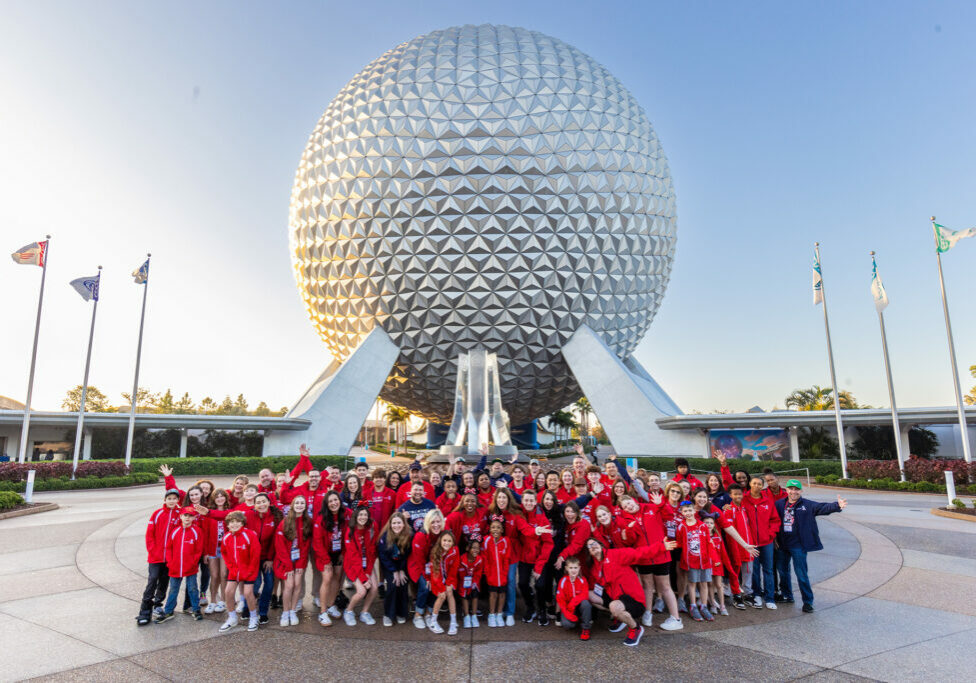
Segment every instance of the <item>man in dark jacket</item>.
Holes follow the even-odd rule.
[[[780,583],[785,603],[793,603],[792,586],[790,574],[790,563],[792,562],[803,601],[803,612],[809,613],[814,611],[813,604],[814,597],[807,570],[807,553],[823,549],[815,517],[839,512],[846,507],[846,501],[838,496],[838,503],[820,503],[803,498],[801,494],[802,486],[800,481],[791,478],[786,485],[787,497],[776,501],[775,506],[782,522],[776,538],[776,546],[783,551],[780,555],[777,569],[780,577]]]

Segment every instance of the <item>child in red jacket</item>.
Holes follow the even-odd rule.
[[[463,621],[463,628],[476,628],[480,626],[477,614],[479,587],[484,567],[484,561],[481,555],[481,541],[474,538],[469,541],[467,552],[461,558],[458,570],[458,594],[461,598],[461,604],[465,614]]]
[[[195,524],[197,514],[195,508],[187,506],[180,511],[180,526],[169,531],[166,537],[164,551],[169,577],[169,592],[163,612],[155,619],[155,623],[163,623],[173,618],[177,600],[183,579],[186,578],[187,589],[194,620],[202,620],[199,603],[199,592],[197,582],[197,575],[204,544],[203,532]]]
[[[259,570],[261,550],[260,542],[256,533],[245,527],[246,517],[242,511],[233,511],[225,517],[226,532],[221,543],[221,555],[227,567],[227,585],[225,591],[225,601],[233,606],[239,583],[250,613],[248,631],[253,632],[258,630],[258,620],[257,603],[253,589]],[[227,619],[220,628],[219,632],[227,632],[238,625],[237,611],[229,610]]]
[[[681,549],[680,568],[687,573],[687,592],[689,613],[695,621],[713,621],[714,619],[707,607],[708,587],[712,581],[711,569],[713,564],[708,529],[695,515],[694,505],[689,499],[681,502],[679,510],[684,519],[677,530],[675,539]],[[701,605],[696,604],[696,591],[703,601]]]
[[[485,572],[487,587],[489,594],[489,627],[505,626],[505,620],[502,610],[504,606],[507,588],[509,568],[512,562],[512,549],[510,541],[504,535],[504,523],[499,520],[493,520],[490,525],[488,538],[485,543]]]
[[[458,582],[458,568],[460,560],[454,537],[450,531],[446,531],[440,537],[437,543],[432,549],[429,557],[431,593],[437,596],[431,611],[432,617],[430,630],[437,635],[444,632],[437,622],[437,614],[446,599],[450,615],[450,622],[448,635],[456,635],[458,630],[456,615],[455,593]]]
[[[171,489],[164,493],[164,505],[150,516],[146,531],[145,540],[148,558],[148,579],[137,618],[137,624],[141,626],[149,624],[154,611],[157,616],[161,615],[169,581],[168,571],[165,560],[165,540],[169,532],[180,524],[178,504],[181,496],[179,490]]]
[[[709,531],[709,538],[712,548],[712,583],[710,588],[711,596],[710,600],[702,600],[711,606],[711,611],[725,616],[729,615],[724,601],[723,577],[728,576],[731,591],[735,596],[740,593],[741,589],[731,563],[724,540],[719,532],[714,518],[708,516],[703,520]]]
[[[372,519],[370,509],[365,506],[358,506],[354,514],[354,522],[346,532],[342,565],[347,578],[353,583],[355,591],[344,611],[343,618],[348,626],[356,626],[356,617],[353,611],[357,604],[362,603],[359,620],[368,625],[375,625],[375,620],[368,611],[378,592],[377,582],[373,577],[373,569],[377,555],[378,534]]]
[[[568,630],[574,629],[577,625],[581,626],[580,639],[585,641],[590,639],[590,630],[592,626],[592,606],[588,599],[589,586],[586,580],[581,574],[581,567],[580,560],[574,556],[565,561],[565,575],[559,580],[556,596],[556,601],[561,613],[560,623],[562,627]]]
[[[280,621],[281,626],[297,626],[299,622],[296,609],[300,588],[303,584],[304,571],[308,563],[308,554],[312,536],[313,522],[306,514],[307,503],[304,495],[297,495],[292,501],[287,515],[278,526],[275,535],[274,572],[276,579],[284,581],[284,588]]]

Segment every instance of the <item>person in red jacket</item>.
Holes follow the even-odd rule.
[[[694,503],[689,500],[681,501],[679,508],[684,520],[677,530],[676,541],[681,550],[680,567],[687,574],[686,591],[689,614],[696,621],[713,621],[714,619],[707,607],[707,591],[712,579],[711,572],[712,560],[708,529],[696,515]],[[704,596],[703,604],[699,605],[695,595]]]
[[[754,558],[759,552],[755,545],[756,538],[750,524],[747,512],[744,506],[742,487],[736,483],[731,483],[727,490],[731,500],[724,508],[718,521],[727,538],[738,538],[737,542],[728,544],[727,548],[734,573],[739,576],[742,587],[751,586],[751,580]],[[733,594],[733,605],[736,609],[745,610],[744,594]]]
[[[774,542],[780,527],[780,518],[771,496],[764,491],[764,482],[761,477],[753,476],[749,483],[749,492],[743,498],[748,521],[756,539],[755,544],[759,552],[756,561],[759,566],[753,568],[752,577],[753,607],[762,609],[764,598],[766,609],[776,609],[774,574]]]
[[[516,464],[511,470],[512,481],[508,482],[508,486],[520,497],[527,489],[534,489],[534,479],[526,477],[526,473],[522,465]]]
[[[468,544],[474,540],[481,542],[485,534],[484,522],[487,509],[478,505],[478,500],[475,494],[469,493],[463,495],[460,500],[460,506],[446,516],[446,525],[458,540],[461,551],[466,551]]]
[[[724,540],[718,530],[718,526],[714,518],[706,517],[704,521],[709,531],[709,538],[712,548],[712,577],[710,611],[725,616],[729,616],[725,603],[725,598],[723,584],[723,578],[728,576],[730,588],[734,595],[741,593],[741,588],[732,567],[726,548]]]
[[[481,539],[471,539],[468,545],[467,551],[461,558],[458,570],[458,595],[461,599],[462,608],[464,612],[463,628],[476,628],[480,626],[477,614],[479,593],[479,588],[484,568],[484,562],[481,553]]]
[[[148,566],[148,578],[136,623],[141,626],[149,624],[155,610],[157,616],[161,614],[169,582],[168,572],[165,560],[165,541],[169,531],[176,528],[180,522],[178,505],[181,495],[177,489],[166,490],[164,497],[164,505],[150,516],[145,535]]]
[[[676,543],[672,541],[635,548],[606,549],[597,539],[590,537],[585,544],[591,559],[589,580],[592,587],[588,598],[594,607],[609,610],[613,618],[610,628],[611,632],[618,632],[626,626],[629,630],[624,643],[629,646],[637,646],[645,630],[638,621],[646,610],[643,589],[637,575],[632,569],[633,565],[646,564],[664,549],[670,550],[676,547]]]
[[[260,543],[256,533],[245,526],[246,520],[244,512],[234,511],[225,517],[226,532],[221,543],[221,554],[228,568],[225,601],[233,606],[239,583],[250,612],[248,631],[257,631],[258,627],[257,602],[254,595],[253,585],[259,573],[261,552]],[[236,610],[229,610],[227,620],[220,627],[219,632],[227,632],[238,625],[238,616]]]
[[[575,479],[572,469],[565,469],[560,473],[559,478],[561,484],[556,491],[557,500],[560,504],[564,505],[575,500],[578,496],[574,485]]]
[[[435,502],[437,497],[433,486],[422,478],[423,467],[419,462],[415,461],[409,465],[408,473],[409,479],[401,485],[397,492],[396,504],[396,508],[398,508],[411,497],[413,484],[418,483],[422,484],[424,491],[423,498]]]
[[[442,513],[435,508],[428,511],[425,516],[420,530],[414,534],[411,544],[411,550],[407,562],[407,569],[409,577],[416,585],[415,615],[413,621],[415,628],[421,629],[430,628],[432,619],[435,615],[430,612],[424,617],[427,610],[430,594],[430,583],[428,578],[430,574],[429,559],[430,550],[437,542],[440,536],[445,530],[445,521]]]
[[[166,537],[164,550],[169,578],[169,593],[162,613],[155,619],[155,623],[163,623],[173,618],[176,605],[182,583],[185,578],[194,620],[202,620],[199,603],[199,593],[197,583],[197,575],[204,545],[203,534],[195,524],[197,513],[193,507],[184,507],[180,512],[180,526],[169,531]]]
[[[444,488],[444,492],[436,499],[435,504],[445,517],[449,516],[457,507],[460,503],[460,496],[458,495],[457,482],[452,479],[445,479],[443,484]]]
[[[437,544],[432,548],[429,556],[431,593],[436,596],[434,604],[431,610],[433,617],[430,629],[434,634],[441,634],[445,630],[437,623],[437,615],[446,599],[450,616],[448,635],[456,635],[458,631],[455,595],[457,589],[460,558],[453,535],[448,531],[441,534]]]
[[[219,520],[209,515],[198,515],[199,523],[204,532],[205,541],[204,556],[209,566],[211,599],[204,611],[205,614],[220,613],[226,610],[224,599],[226,583],[226,566],[221,557],[220,544],[223,538],[225,529],[225,520]],[[224,511],[230,508],[230,499],[225,488],[213,488],[213,491],[205,506],[211,510]]]
[[[540,626],[547,626],[549,622],[545,607],[544,597],[545,591],[540,590],[539,580],[553,548],[552,529],[549,519],[537,509],[537,494],[533,488],[523,489],[521,505],[527,526],[534,531],[530,534],[523,534],[519,550],[517,576],[519,589],[525,605],[525,613],[522,619],[523,623],[530,623],[538,616]]]
[[[342,506],[339,493],[330,490],[324,498],[324,502],[319,513],[314,516],[313,529],[312,554],[314,573],[318,575],[320,584],[316,587],[313,575],[313,595],[318,595],[320,611],[318,621],[323,626],[332,626],[332,619],[342,616],[334,604],[342,582],[342,562],[343,548],[346,532],[351,523],[352,512]],[[304,585],[299,590],[300,596],[304,591]]]
[[[692,490],[699,488],[704,488],[704,484],[700,480],[690,473],[688,460],[684,458],[676,458],[674,462],[676,473],[672,480],[679,483],[686,480],[690,485]]]
[[[362,604],[359,620],[368,625],[374,625],[375,621],[369,610],[378,592],[377,581],[372,575],[377,555],[377,540],[378,532],[372,521],[369,508],[361,505],[355,510],[353,518],[354,522],[346,532],[343,556],[343,569],[346,576],[353,584],[355,591],[342,615],[347,626],[355,626],[357,622],[354,609],[361,601]]]
[[[300,495],[293,498],[288,513],[278,526],[275,535],[275,550],[273,563],[275,578],[284,581],[284,588],[280,626],[295,626],[299,624],[296,607],[299,596],[299,588],[303,585],[302,578],[308,563],[308,557],[313,529],[313,523],[306,513],[306,498]]]
[[[590,633],[592,626],[592,606],[588,599],[589,586],[586,580],[581,574],[581,564],[579,558],[571,557],[565,563],[565,573],[558,583],[556,594],[556,602],[560,612],[560,625],[565,629],[570,630],[579,625],[581,628],[580,639],[586,641],[590,639]]]
[[[372,480],[363,480],[370,483],[370,487],[364,487],[364,500],[369,505],[372,516],[380,529],[384,528],[395,509],[396,492],[386,485],[387,472],[382,468],[378,468],[372,474]]]
[[[488,627],[499,627],[505,625],[505,617],[502,612],[505,602],[509,576],[509,569],[513,562],[513,555],[512,546],[508,538],[504,537],[505,524],[500,519],[490,522],[489,535],[485,543],[485,573],[487,588],[489,595],[489,612]]]
[[[563,507],[563,515],[565,522],[564,536],[565,540],[565,547],[559,554],[555,562],[555,570],[561,570],[565,561],[570,557],[579,557],[585,550],[587,540],[591,535],[591,529],[590,524],[582,518],[576,500],[572,500]]]

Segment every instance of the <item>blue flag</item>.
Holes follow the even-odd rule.
[[[137,270],[132,272],[132,275],[136,284],[144,284],[148,281],[149,265],[149,259],[147,259]]]

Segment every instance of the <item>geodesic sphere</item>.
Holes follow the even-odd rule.
[[[589,325],[621,359],[628,357],[646,332],[666,290],[676,241],[675,200],[667,162],[650,123],[633,97],[603,66],[560,40],[521,28],[481,25],[437,30],[401,44],[370,63],[339,92],[316,125],[298,166],[290,206],[291,250],[298,285],[314,325],[334,356],[344,360],[376,324],[383,327],[402,351],[381,395],[384,400],[441,423],[450,422],[458,354],[482,346],[498,355],[503,403],[514,425],[545,415],[574,401],[581,393],[559,350],[581,324]]]

